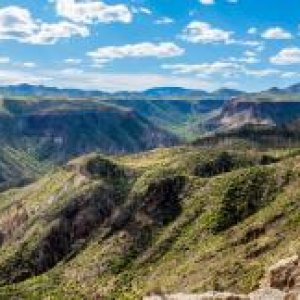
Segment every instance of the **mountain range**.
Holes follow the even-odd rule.
[[[135,91],[130,92],[128,91],[121,91],[112,93],[94,90],[94,91],[75,89],[69,89],[52,87],[48,87],[40,85],[20,84],[21,85],[1,86],[0,89],[0,94],[7,96],[54,97],[84,98],[91,97],[102,97],[106,99],[133,99],[131,100],[142,98],[156,99],[175,98],[190,97],[199,99],[204,97],[213,98],[225,98],[242,94],[244,93],[238,90],[223,88],[210,93],[203,90],[196,90],[177,87],[162,87],[152,88],[141,92]]]

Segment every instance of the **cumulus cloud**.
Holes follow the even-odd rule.
[[[234,62],[218,61],[210,63],[194,64],[175,64],[167,65],[169,64],[162,65],[162,68],[165,69],[173,71],[174,74],[189,74],[193,73],[203,77],[217,74],[228,77],[232,74],[240,70],[240,65]]]
[[[281,65],[285,65],[300,64],[300,48],[296,47],[292,47],[288,48],[285,48],[280,51],[274,56],[270,58],[270,62],[274,64]]]
[[[261,38],[268,39],[280,40],[283,39],[292,39],[293,37],[291,33],[287,31],[282,28],[278,27],[272,27],[274,28],[270,28],[263,32],[261,36],[263,37]]]
[[[250,76],[259,78],[264,77],[272,76],[281,74],[280,70],[270,68],[262,69],[255,69],[247,67],[244,61],[238,60],[232,60],[228,59],[227,61],[216,61],[211,63],[193,64],[184,64],[162,65],[163,69],[171,70],[175,74],[194,74],[199,77],[208,78],[211,76],[219,76],[225,78],[238,78],[242,75]]]
[[[128,23],[132,22],[132,13],[126,5],[122,4],[109,5],[101,1],[87,0],[83,1],[67,0],[54,0],[56,4],[56,10],[58,15],[66,18],[74,22],[79,23],[85,23],[89,24],[94,22],[109,23],[115,22]]]
[[[0,39],[10,39],[25,43],[38,44],[53,44],[62,38],[67,38],[73,36],[78,36],[85,37],[89,35],[88,29],[84,26],[64,21],[52,24],[46,23],[33,19],[29,11],[26,9],[16,6],[8,6],[0,9]]]
[[[231,41],[231,37],[233,34],[233,32],[223,30],[223,29],[216,28],[212,27],[209,23],[196,21],[192,21],[194,22],[189,23],[185,29],[183,31],[181,38],[187,41],[194,43],[200,43],[204,44],[215,43],[230,43]]]
[[[184,49],[171,42],[165,42],[156,44],[148,42],[134,44],[130,44],[119,46],[108,46],[99,48],[93,51],[86,54],[93,59],[97,63],[105,63],[115,59],[120,59],[128,57],[134,57],[138,58],[145,57],[155,57],[160,58],[180,56],[184,53]]]

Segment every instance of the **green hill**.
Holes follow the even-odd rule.
[[[96,154],[80,157],[59,170],[48,174],[38,181],[24,188],[6,191],[0,195],[1,252],[0,257],[0,297],[24,299],[62,299],[137,299],[150,291],[181,292],[196,292],[211,289],[246,292],[256,288],[266,266],[299,250],[299,216],[298,204],[300,179],[299,174],[300,157],[297,151],[276,150],[270,152],[206,150],[190,147],[180,147],[171,149],[160,149],[128,156],[106,157]]]

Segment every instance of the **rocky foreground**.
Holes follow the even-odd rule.
[[[210,291],[203,294],[180,294],[182,293],[165,295],[150,295],[143,298],[145,300],[300,300],[300,259],[298,255],[296,255],[282,260],[269,268],[261,282],[260,288],[247,295],[224,292]]]

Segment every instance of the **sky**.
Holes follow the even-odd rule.
[[[61,87],[104,90],[104,91],[139,90],[161,86],[178,86],[209,91],[224,87],[252,91],[263,90],[274,86],[283,87],[300,82],[300,0],[102,0],[0,0],[0,85],[27,83]]]

